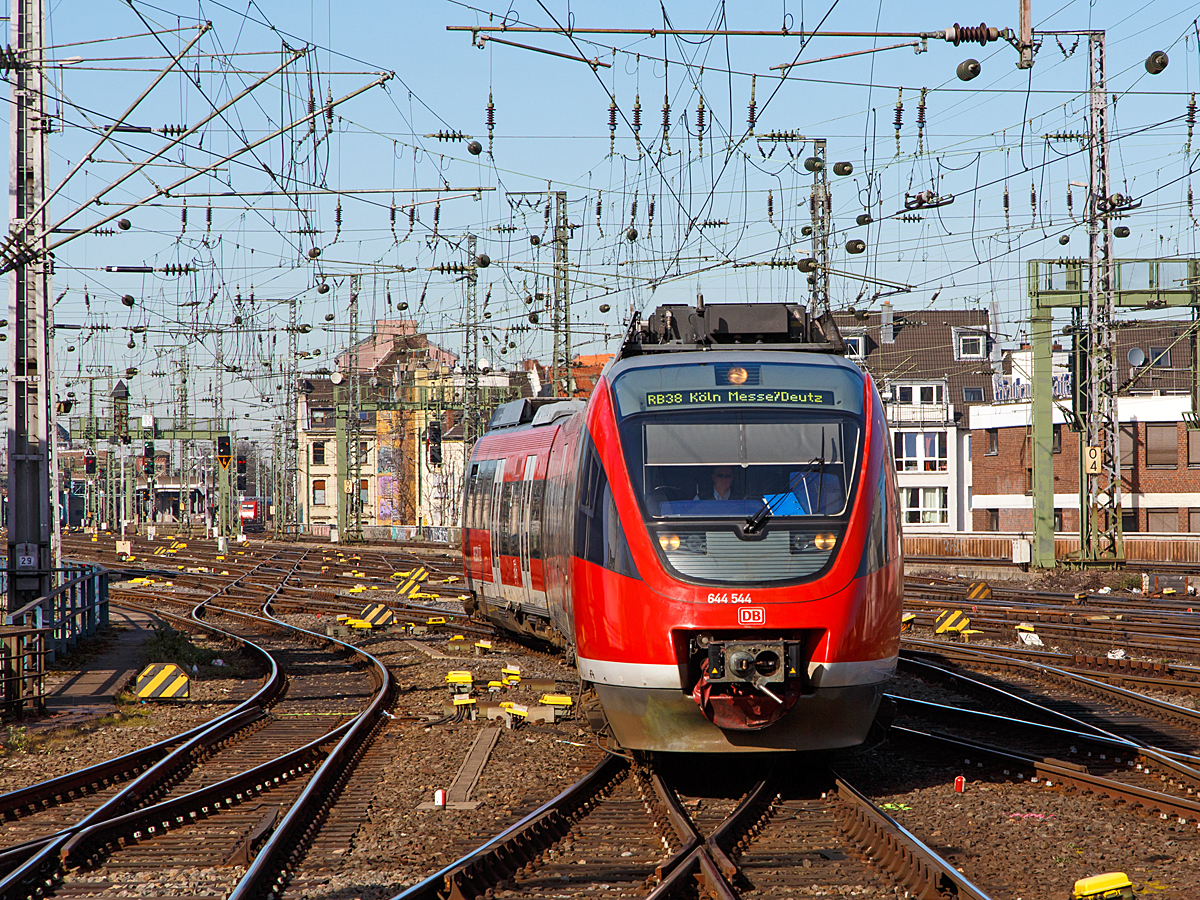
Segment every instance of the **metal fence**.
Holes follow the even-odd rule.
[[[1011,561],[1013,557],[1013,541],[1030,539],[1029,534],[1011,533],[951,533],[942,535],[906,535],[904,539],[905,555],[911,557]],[[1126,561],[1142,563],[1200,564],[1200,534],[1165,534],[1127,533],[1123,536]],[[1058,536],[1055,540],[1056,559],[1065,560],[1078,553],[1079,541],[1077,536]]]
[[[46,665],[75,645],[79,639],[93,635],[109,623],[109,571],[99,565],[69,565],[55,574],[59,585],[54,591],[4,615],[0,635],[0,711],[8,718],[40,713],[44,706],[44,675]]]

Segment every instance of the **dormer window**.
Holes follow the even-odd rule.
[[[851,358],[860,359],[864,356],[864,336],[860,334],[844,336],[844,340],[846,356]]]
[[[985,335],[977,332],[964,332],[956,334],[956,358],[961,359],[983,359],[986,355],[987,344]]]

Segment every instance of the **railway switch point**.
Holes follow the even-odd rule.
[[[486,640],[476,641],[474,646],[475,654],[481,656],[488,654],[492,648],[491,642]]]
[[[917,617],[915,613],[904,613],[902,616],[901,627],[901,631],[904,632],[910,631],[916,622]]]
[[[172,663],[152,663],[138,675],[135,687],[135,694],[138,699],[173,700],[190,698],[190,678],[184,668]]]

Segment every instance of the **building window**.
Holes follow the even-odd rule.
[[[369,505],[369,479],[361,479],[359,485],[360,501],[365,506]]]
[[[1155,347],[1151,346],[1149,356],[1149,365],[1155,367],[1171,367],[1170,347]]]
[[[942,385],[926,385],[919,388],[920,404],[940,404],[944,402],[944,390]]]
[[[328,420],[331,418],[329,410],[323,409],[313,409],[311,412],[311,424],[315,427],[322,427],[327,424]]]
[[[1176,468],[1178,464],[1178,451],[1177,428],[1174,423],[1162,425],[1148,424],[1146,428],[1146,465],[1150,467],[1165,467]]]
[[[1058,454],[1062,452],[1062,424],[1053,424],[1052,451],[1053,453]]]
[[[912,386],[899,386],[897,389],[897,401],[903,404],[911,404],[913,401],[913,390]]]
[[[1136,457],[1137,424],[1125,424],[1120,426],[1120,462],[1121,468],[1134,468]]]
[[[948,487],[922,487],[920,488],[902,488],[901,492],[904,504],[904,521],[908,524],[948,524]]]
[[[1189,509],[1188,514],[1188,529],[1189,533],[1200,533],[1200,509]]]
[[[325,442],[313,442],[311,453],[311,462],[315,465],[324,465],[326,461],[326,456],[325,452],[326,448]]]
[[[312,481],[312,505],[317,506],[322,506],[326,505],[326,483],[324,479]]]
[[[980,359],[984,357],[985,353],[985,344],[983,335],[975,334],[964,334],[959,336],[958,341],[958,358],[963,359]]]
[[[862,334],[856,335],[845,335],[843,338],[846,350],[846,356],[854,358],[862,358],[864,355],[864,338]]]
[[[894,452],[897,472],[916,471],[934,472],[947,470],[947,438],[945,432],[928,432],[922,433],[908,432],[894,434]]]
[[[360,461],[366,461],[368,457],[368,441],[360,441],[358,448],[359,457]]]
[[[1025,472],[1025,495],[1031,496],[1033,492],[1033,471],[1032,467],[1026,467]]]
[[[1200,466],[1200,430],[1190,429],[1187,431],[1188,445],[1188,466]]]
[[[1122,531],[1125,533],[1134,533],[1138,531],[1138,515],[1136,510],[1131,511],[1123,511],[1122,516]]]
[[[998,455],[999,451],[998,428],[986,429],[987,442],[985,455]]]
[[[1147,531],[1154,533],[1176,533],[1178,529],[1178,511],[1174,509],[1149,509],[1147,513]]]
[[[967,403],[980,403],[984,402],[984,389],[981,387],[963,387],[963,400]]]
[[[987,509],[987,531],[994,532],[999,532],[1000,528],[999,517],[999,509]]]

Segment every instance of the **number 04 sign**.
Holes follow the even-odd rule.
[[[1084,449],[1084,470],[1086,474],[1091,475],[1101,474],[1102,469],[1102,464],[1101,447],[1089,446]]]

